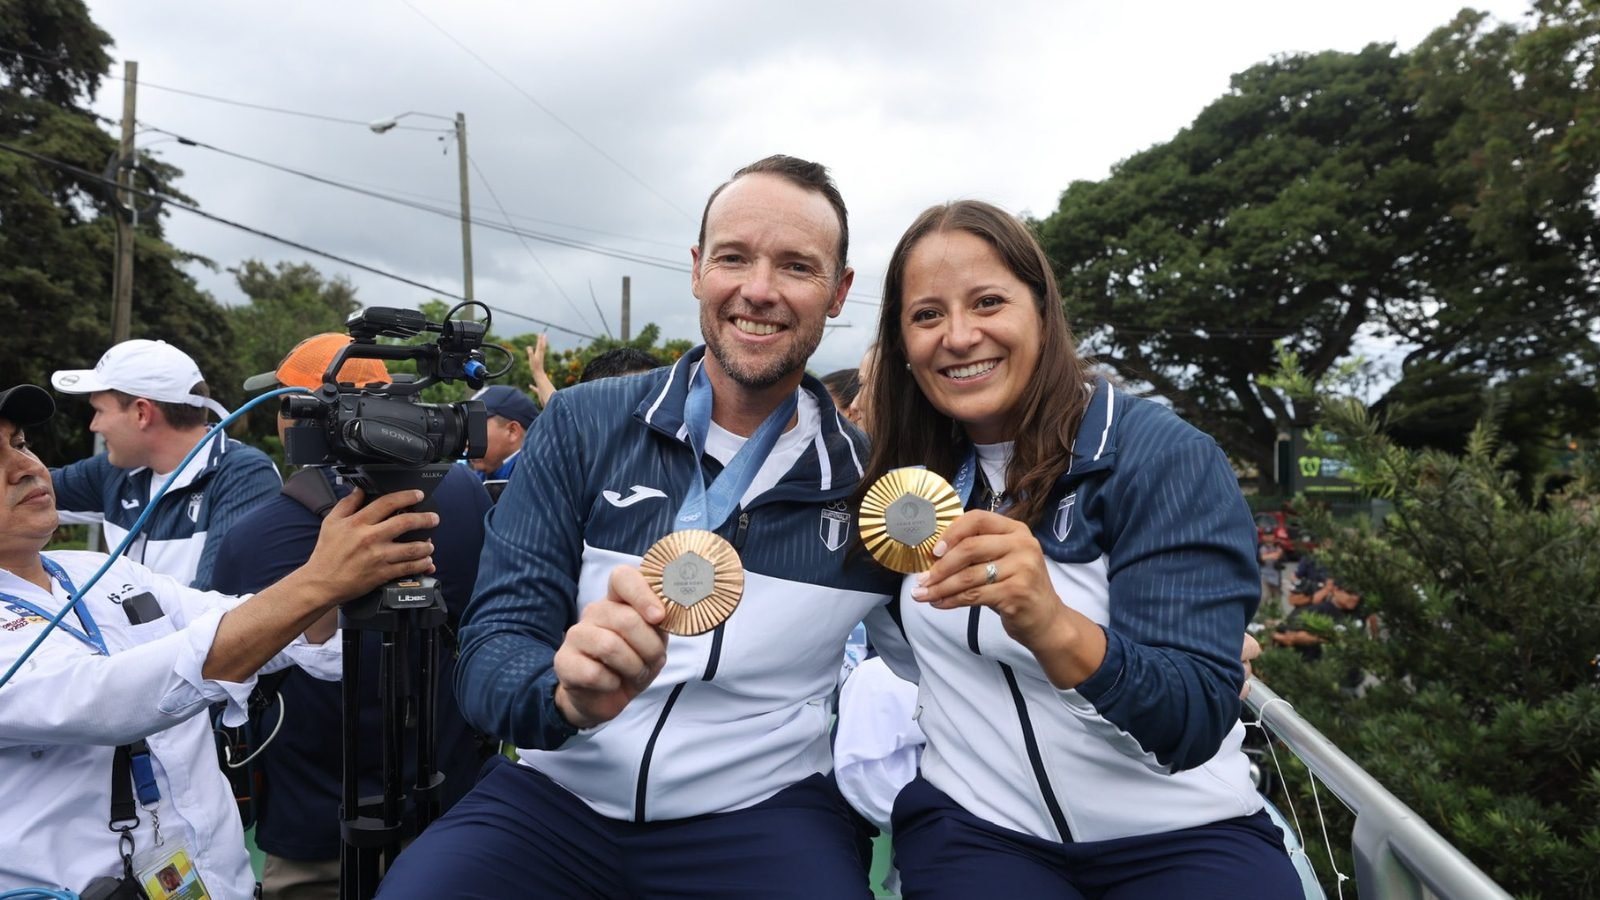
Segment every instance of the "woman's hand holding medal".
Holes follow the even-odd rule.
[[[996,513],[976,510],[963,514],[950,525],[932,551],[937,561],[920,577],[910,596],[941,610],[984,605],[996,610],[1008,635],[1034,653],[1047,677],[1059,688],[1072,688],[1092,674],[1105,654],[1105,634],[1099,626],[1061,601],[1048,575],[1041,546],[1027,525]]]
[[[636,567],[620,566],[611,573],[606,597],[585,607],[577,623],[570,627],[553,661],[558,681],[554,702],[567,723],[578,728],[590,728],[615,718],[633,698],[647,688],[662,670],[666,660],[666,632],[660,627],[666,612],[662,602]]]
[[[1058,624],[1066,609],[1056,594],[1047,573],[1040,545],[1026,525],[996,513],[973,509],[954,520],[932,552],[936,560],[932,567],[919,576],[910,596],[942,610],[979,605],[995,608],[1012,638],[1031,648],[1040,643]]]

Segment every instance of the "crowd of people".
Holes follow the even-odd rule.
[[[823,383],[805,368],[853,285],[846,203],[823,165],[779,155],[740,168],[707,199],[690,262],[704,343],[666,367],[636,357],[610,360],[582,383],[557,391],[544,375],[542,339],[529,353],[539,404],[509,385],[484,389],[491,453],[448,474],[430,496],[401,490],[370,501],[313,467],[280,484],[269,460],[225,438],[203,445],[209,394],[188,356],[158,341],[119,343],[91,370],[55,374],[58,391],[88,394],[108,455],[48,471],[24,437],[55,411],[49,392],[27,384],[0,392],[6,498],[0,520],[0,666],[0,783],[8,800],[0,821],[32,851],[0,857],[0,889],[136,882],[152,897],[174,896],[190,874],[214,897],[250,897],[257,887],[204,710],[221,703],[224,724],[242,722],[251,692],[266,685],[281,727],[261,756],[267,772],[256,840],[267,853],[266,895],[287,898],[338,896],[339,844],[335,620],[337,605],[395,577],[438,572],[453,634],[439,738],[442,814],[408,844],[377,887],[381,897],[867,897],[870,823],[889,830],[905,896],[1290,897],[1302,888],[1240,752],[1241,640],[1261,598],[1254,523],[1218,445],[1164,407],[1124,392],[1077,352],[1048,260],[1020,219],[977,200],[933,206],[914,221],[890,258],[876,340],[857,372]],[[858,510],[869,485],[903,466],[923,466],[955,485],[964,508],[934,548],[931,569],[904,577],[877,564],[861,549]],[[702,635],[667,634],[664,606],[639,564],[664,535],[710,530],[731,547],[744,584],[734,613]],[[146,526],[120,557],[44,550],[68,506],[99,518],[117,543],[152,503]],[[309,337],[249,387],[316,386],[343,337]],[[877,659],[839,683],[845,644],[863,621]],[[339,379],[379,385],[390,377],[375,360],[349,360]],[[100,566],[110,567],[68,612],[66,603]]]

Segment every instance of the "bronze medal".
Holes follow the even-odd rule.
[[[737,551],[722,537],[706,530],[685,530],[672,533],[658,540],[644,555],[639,567],[647,582],[665,604],[666,616],[660,627],[673,635],[692,636],[710,631],[727,619],[741,599],[744,586],[744,571]]]
[[[940,475],[925,469],[908,467],[889,471],[867,491],[861,505],[859,525],[863,543],[874,558],[887,568],[905,574],[927,571],[935,561],[932,550],[950,523],[962,514],[962,504],[954,489]]]

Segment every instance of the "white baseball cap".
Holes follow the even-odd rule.
[[[132,339],[115,345],[106,351],[93,369],[63,370],[54,372],[51,377],[52,386],[62,393],[83,394],[112,390],[151,400],[209,408],[225,418],[230,413],[214,400],[191,392],[193,385],[205,380],[190,355],[163,341]]]

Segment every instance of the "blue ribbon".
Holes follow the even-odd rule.
[[[708,489],[704,484],[703,458],[711,420],[713,393],[702,363],[692,380],[685,405],[685,420],[690,444],[695,456],[696,472],[674,522],[674,531],[697,529],[713,531],[727,520],[751,484],[797,408],[797,395],[793,392],[775,409],[728,463]]]
[[[110,655],[105,642],[86,604],[77,601],[78,592],[67,574],[58,564],[46,557],[41,557],[41,562],[48,575],[60,583],[69,596],[74,609],[83,627],[81,631],[63,622],[58,623],[58,627],[90,646],[102,655]],[[37,616],[48,620],[53,618],[53,614],[45,611],[26,599],[0,591],[0,598],[20,606]]]

